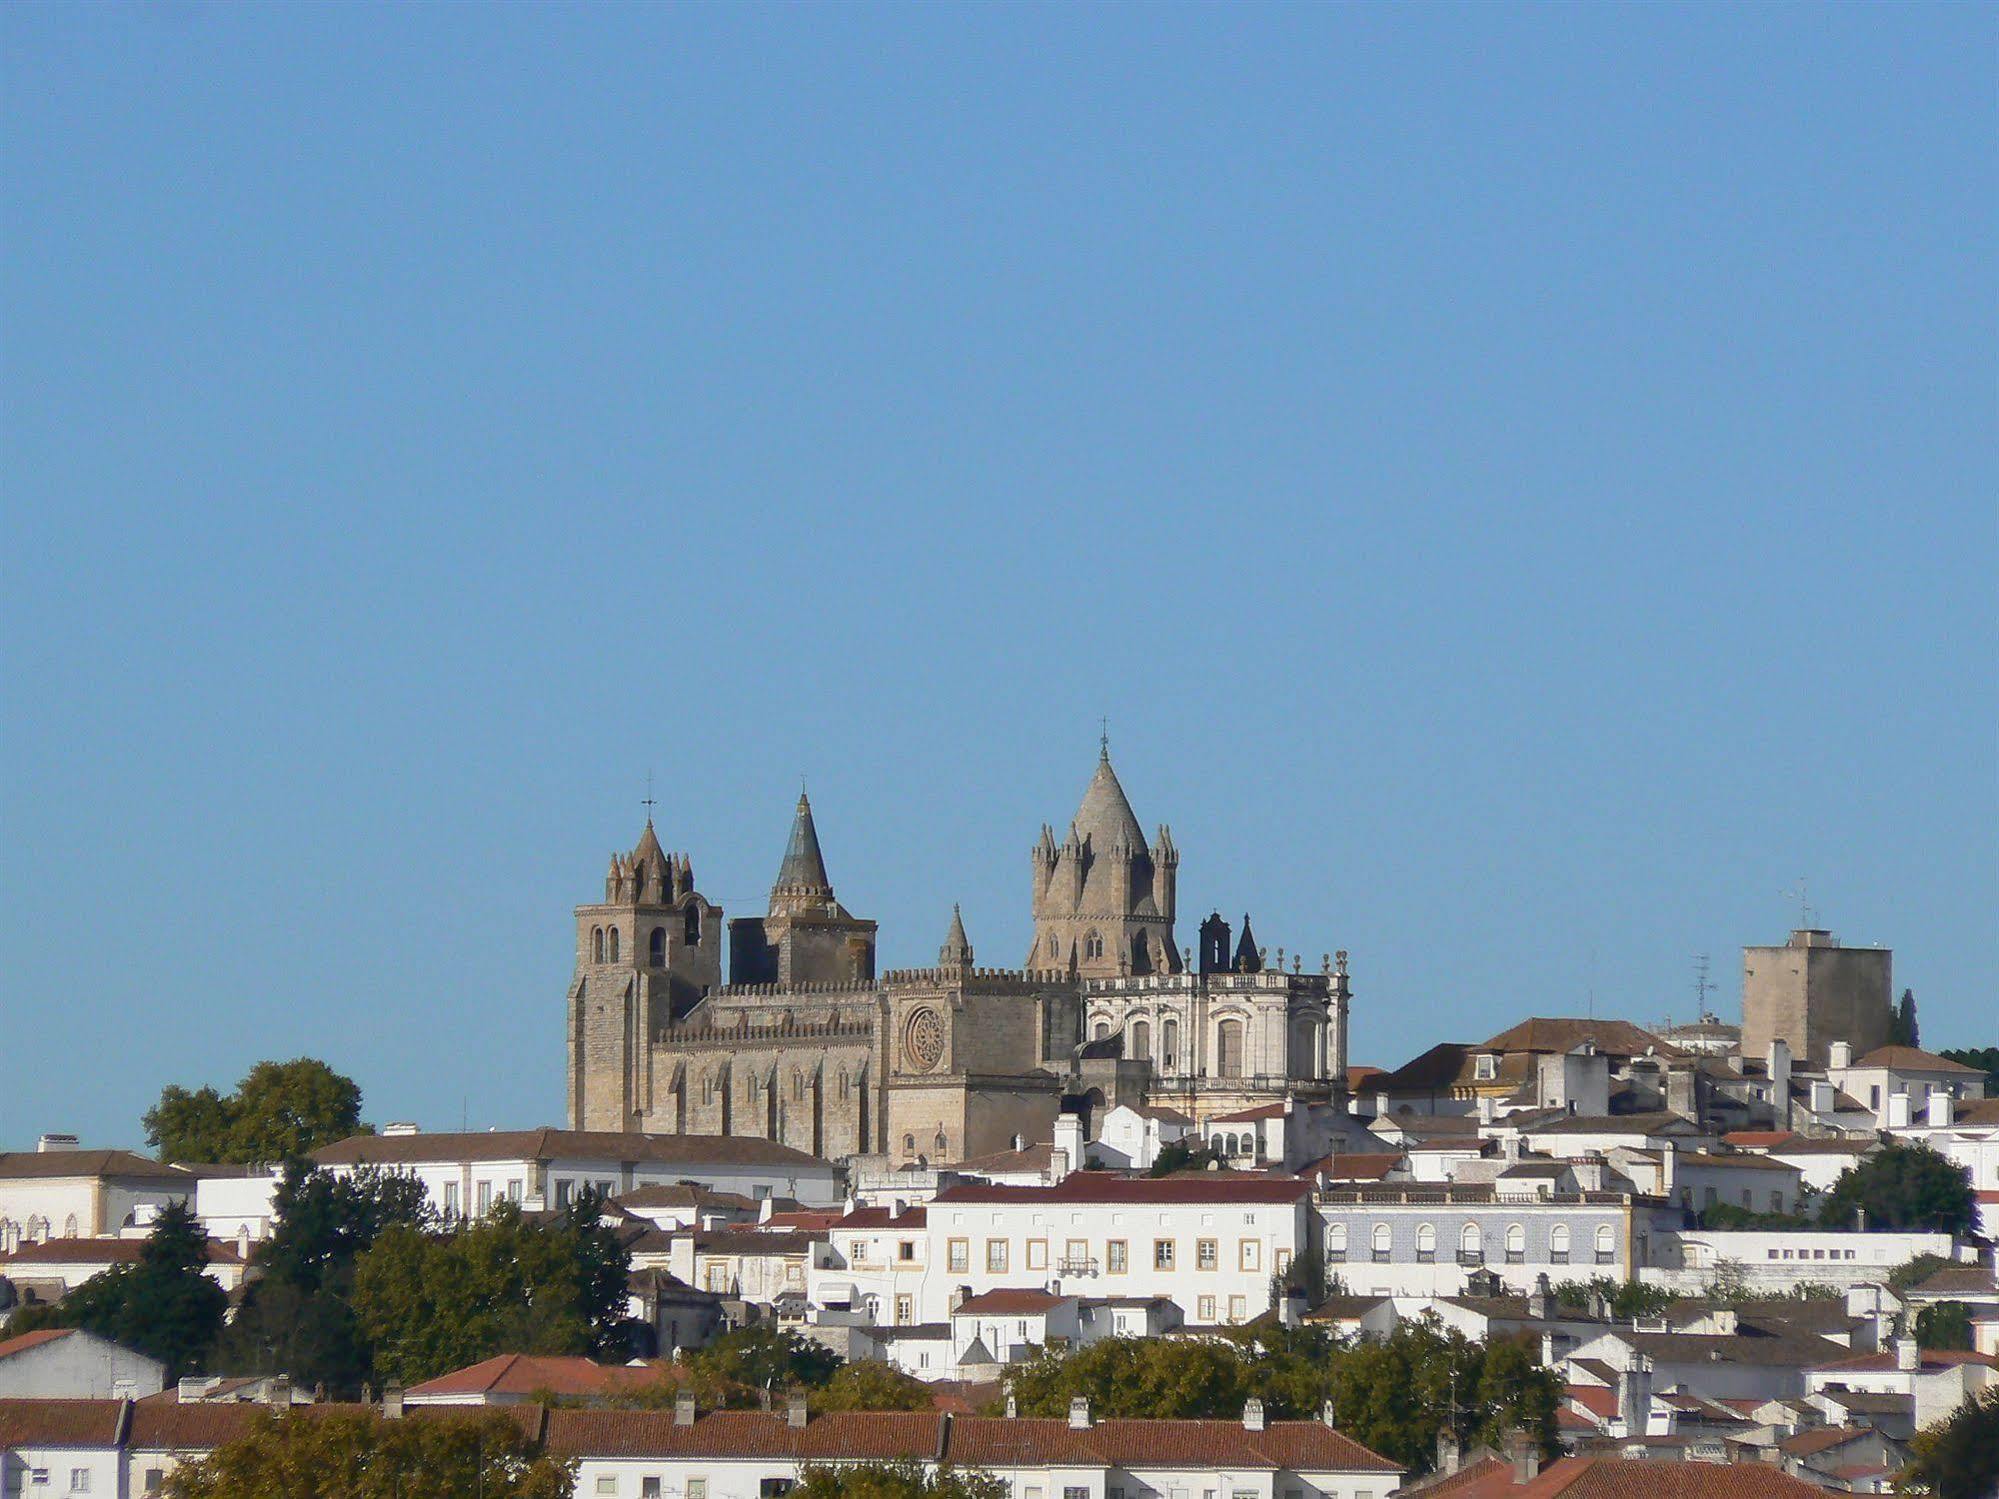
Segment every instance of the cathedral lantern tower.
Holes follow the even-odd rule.
[[[722,912],[696,891],[689,858],[664,851],[650,817],[632,851],[611,854],[602,901],[576,907],[576,963],[569,996],[569,1121],[573,1128],[617,1130],[633,1128],[642,1103],[649,1041],[721,983]]]
[[[1033,970],[1058,970],[1086,978],[1112,978],[1124,975],[1179,972],[1182,964],[1173,936],[1179,854],[1165,825],[1149,846],[1109,760],[1107,739],[1093,776],[1064,839],[1057,845],[1053,829],[1045,825],[1032,853],[1034,944],[1024,966]]]
[[[801,790],[786,848],[771,894],[768,916],[740,918],[730,923],[731,984],[809,984],[867,985],[874,981],[877,923],[853,916],[836,898],[824,862],[810,802]]]

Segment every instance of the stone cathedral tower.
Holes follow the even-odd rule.
[[[577,957],[568,1004],[570,1119],[576,1128],[622,1130],[636,1127],[651,1039],[721,983],[722,911],[696,892],[689,858],[664,852],[649,816],[637,846],[628,854],[612,854],[602,902],[576,907]]]
[[[1031,970],[1057,970],[1084,978],[1181,972],[1182,963],[1174,938],[1178,854],[1168,827],[1161,825],[1156,841],[1149,847],[1110,762],[1105,739],[1098,764],[1065,838],[1058,845],[1052,828],[1045,824],[1032,855],[1034,943],[1024,966]]]

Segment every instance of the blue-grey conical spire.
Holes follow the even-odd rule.
[[[832,889],[826,871],[808,799],[801,790],[790,838],[772,895],[832,897]]]

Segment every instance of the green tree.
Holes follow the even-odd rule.
[[[1566,1281],[1555,1284],[1551,1289],[1557,1302],[1567,1308],[1581,1310],[1589,1308],[1593,1295],[1602,1295],[1615,1321],[1624,1321],[1657,1315],[1678,1298],[1673,1292],[1634,1280],[1618,1282],[1604,1276],[1596,1276],[1587,1281]]]
[[[1089,1398],[1093,1413],[1100,1416],[1182,1418],[1239,1416],[1248,1393],[1241,1350],[1226,1342],[1115,1338],[1096,1341],[1067,1354],[1047,1349],[1014,1371],[1009,1384],[1021,1416],[1066,1417],[1073,1397]]]
[[[1191,1144],[1186,1141],[1173,1142],[1163,1145],[1147,1175],[1151,1177],[1163,1177],[1183,1170],[1204,1167],[1219,1160],[1213,1151],[1201,1144],[1197,1138],[1191,1137]]]
[[[984,1471],[943,1466],[930,1473],[921,1464],[906,1461],[845,1464],[836,1467],[813,1465],[804,1469],[796,1492],[804,1499],[1005,1499],[1011,1491],[1005,1481]]]
[[[1906,989],[1891,1017],[1889,1036],[1890,1044],[1916,1047],[1920,1045],[1918,1020],[1912,990]]]
[[[684,1356],[697,1397],[707,1404],[737,1406],[757,1404],[779,1390],[800,1387],[811,1389],[828,1384],[845,1362],[834,1352],[789,1330],[761,1325],[733,1331]]]
[[[879,1360],[865,1360],[841,1366],[810,1398],[811,1407],[818,1412],[863,1411],[921,1411],[933,1409],[932,1391],[925,1384]]]
[[[134,1264],[119,1266],[87,1280],[50,1308],[10,1321],[9,1332],[16,1334],[41,1326],[80,1327],[164,1362],[169,1381],[201,1368],[221,1329],[228,1297],[206,1273],[209,1239],[187,1205],[175,1203],[162,1211]]]
[[[1939,1270],[1947,1267],[1955,1262],[1945,1257],[1932,1254],[1916,1255],[1890,1271],[1885,1278],[1887,1286],[1899,1295],[1905,1294],[1913,1287],[1927,1280]]]
[[[1954,1301],[1942,1301],[1925,1305],[1918,1311],[1914,1331],[1917,1342],[1924,1349],[1949,1350],[1970,1350],[1974,1348],[1974,1335],[1970,1309],[1965,1303]]]
[[[297,1157],[360,1131],[361,1092],[357,1084],[316,1059],[300,1058],[288,1062],[259,1062],[231,1094],[223,1095],[207,1085],[192,1093],[173,1084],[164,1089],[158,1103],[143,1116],[148,1140],[166,1159],[191,1162],[272,1163]]]
[[[351,1303],[355,1260],[390,1226],[426,1227],[431,1220],[422,1185],[411,1176],[366,1170],[342,1176],[295,1161],[288,1166],[274,1196],[274,1232],[252,1256],[256,1271],[238,1313],[219,1339],[216,1365],[240,1373],[286,1372],[306,1387],[323,1384],[335,1395],[351,1397],[374,1378],[371,1347]]]
[[[1869,1229],[1888,1231],[1929,1231],[1968,1235],[1976,1223],[1976,1202],[1969,1171],[1922,1144],[1906,1145],[1893,1140],[1876,1153],[1843,1173],[1825,1196],[1820,1213],[1827,1227],[1851,1228],[1863,1209]]]
[[[413,1414],[394,1421],[367,1410],[281,1415],[273,1411],[258,1414],[245,1434],[177,1467],[165,1480],[164,1499],[402,1499],[420,1494],[430,1499],[570,1499],[576,1465],[540,1454],[513,1419],[492,1411]]]
[[[1899,1492],[1941,1499],[1989,1499],[1999,1492],[1999,1389],[1987,1389],[1957,1407],[1950,1417],[1917,1433],[1911,1444],[1912,1460],[1895,1479]]]
[[[433,1233],[400,1224],[388,1227],[355,1262],[352,1300],[359,1327],[373,1348],[377,1375],[411,1384],[500,1353],[587,1354],[615,1345],[630,1332],[617,1305],[605,1306],[605,1265],[616,1264],[621,1278],[629,1261],[621,1246],[614,1254],[579,1229],[573,1214],[550,1221],[527,1220],[515,1205],[503,1203],[484,1219],[456,1233]]]

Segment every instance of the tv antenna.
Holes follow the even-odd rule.
[[[1808,930],[1812,928],[1814,911],[1808,902],[1808,887],[1806,877],[1802,875],[1797,880],[1795,889],[1781,892],[1786,899],[1795,899],[1799,904],[1799,930]]]
[[[1697,1001],[1696,1023],[1704,1023],[1707,1019],[1706,994],[1717,987],[1709,979],[1710,954],[1703,952],[1695,955],[1695,965],[1696,977],[1695,985]]]

